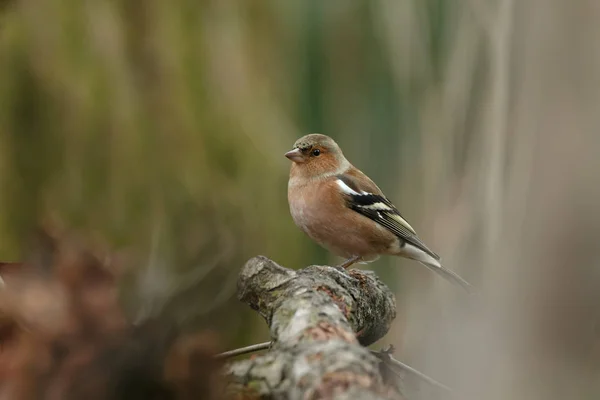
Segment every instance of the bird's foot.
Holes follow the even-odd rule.
[[[346,270],[351,266],[356,263],[362,260],[360,256],[353,256],[345,261],[344,263],[339,266],[339,268]]]

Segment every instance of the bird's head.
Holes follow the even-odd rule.
[[[291,171],[292,175],[301,176],[305,178],[317,178],[335,175],[343,173],[350,165],[344,156],[340,148],[335,141],[326,135],[318,134],[310,134],[301,138],[296,141],[292,150],[285,153],[285,156],[293,162]]]

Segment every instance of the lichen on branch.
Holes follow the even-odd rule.
[[[285,268],[265,257],[259,256],[248,261],[241,271],[238,283],[238,298],[260,313],[269,325],[273,344],[271,351],[264,355],[248,360],[238,361],[229,366],[230,390],[251,392],[258,396],[280,399],[390,399],[401,398],[395,389],[385,384],[379,371],[379,360],[364,347],[378,340],[386,334],[395,316],[395,299],[393,293],[370,271],[348,270],[327,266],[312,266],[296,271]]]

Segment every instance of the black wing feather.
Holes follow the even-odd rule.
[[[422,250],[439,261],[440,257],[426,246],[416,234],[415,232],[404,225],[397,220],[398,217],[405,221],[405,219],[398,210],[386,197],[382,195],[364,192],[357,188],[353,180],[346,176],[341,175],[337,177],[358,194],[346,194],[346,198],[348,207],[357,212],[369,218],[389,230],[401,239],[409,243]]]

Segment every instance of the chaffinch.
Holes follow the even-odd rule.
[[[301,138],[295,142],[293,149],[284,155],[292,161],[288,186],[288,198],[291,214],[296,225],[317,243],[347,260],[340,266],[347,268],[356,263],[366,263],[374,261],[382,254],[394,255],[416,260],[455,284],[459,285],[470,293],[472,286],[454,272],[443,267],[440,262],[440,257],[428,248],[417,235],[415,231],[373,181],[348,161],[335,141],[326,135],[318,134],[311,134]]]

